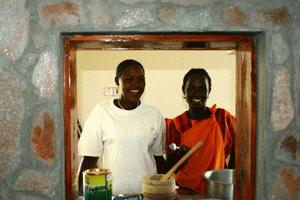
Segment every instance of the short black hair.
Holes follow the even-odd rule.
[[[118,64],[118,65],[116,69],[116,77],[114,78],[118,79],[122,74],[125,70],[127,68],[131,66],[139,66],[144,72],[144,68],[143,65],[139,62],[135,60],[131,59],[127,59]]]
[[[191,68],[185,75],[183,81],[182,89],[183,93],[185,93],[184,91],[187,81],[191,76],[195,76],[195,75],[199,76],[203,76],[207,78],[209,86],[209,93],[211,90],[211,79],[208,73],[205,69],[201,68]]]

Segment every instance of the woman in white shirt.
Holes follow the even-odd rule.
[[[111,100],[110,102],[98,104],[94,109],[86,121],[79,141],[78,148],[79,155],[83,157],[79,171],[79,187],[81,190],[82,184],[82,172],[87,169],[97,167],[110,169],[112,172],[112,185],[113,195],[124,194],[137,194],[142,193],[142,182],[143,176],[156,173],[165,173],[165,166],[163,157],[165,141],[165,124],[164,119],[159,110],[153,106],[147,105],[139,100],[145,89],[145,72],[143,67],[139,62],[130,59],[122,62],[117,66],[115,81],[116,85],[119,86],[121,94],[120,98]],[[97,162],[100,157],[101,166],[97,166]]]

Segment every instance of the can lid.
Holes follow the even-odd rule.
[[[106,175],[111,173],[112,172],[108,169],[98,168],[91,168],[93,169],[88,169],[84,171],[83,170],[83,174],[90,175]]]

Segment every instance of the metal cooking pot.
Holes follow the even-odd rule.
[[[206,180],[206,197],[213,198],[215,198],[227,200],[233,200],[234,180],[234,170],[232,169],[222,169],[220,170],[214,170],[206,171],[203,176]]]

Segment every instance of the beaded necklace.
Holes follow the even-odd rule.
[[[117,99],[117,102],[120,108],[124,110],[127,110],[121,105],[120,100],[121,99]],[[140,105],[140,100],[139,102],[138,100],[136,108],[137,107]]]

